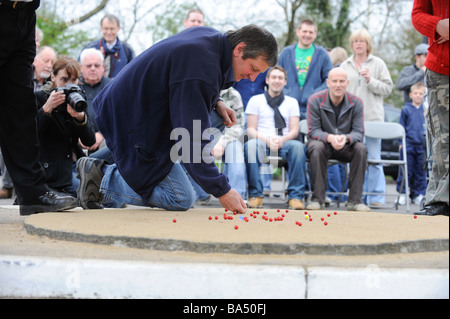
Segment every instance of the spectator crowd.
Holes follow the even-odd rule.
[[[252,65],[253,74],[236,79],[236,65],[234,59],[235,84],[220,88],[220,98],[206,102],[214,104],[209,118],[198,115],[199,129],[211,126],[217,133],[202,137],[201,148],[195,148],[195,140],[188,145],[202,154],[200,162],[215,161],[227,179],[216,183],[229,184],[243,200],[242,209],[263,207],[265,196],[270,193],[274,170],[284,165],[286,169],[288,206],[292,209],[318,210],[335,201],[344,189],[347,210],[366,212],[386,204],[386,180],[382,165],[368,165],[367,159],[381,159],[381,140],[364,136],[364,122],[385,122],[384,101],[395,88],[389,69],[384,60],[373,54],[373,40],[366,29],[354,30],[349,39],[350,55],[341,47],[326,49],[315,42],[319,31],[316,22],[305,18],[296,26],[297,43],[282,49],[276,64],[266,62]],[[83,209],[120,208],[127,204],[185,210],[197,205],[210,205],[212,196],[221,197],[224,191],[195,173],[205,168],[196,165],[195,153],[185,156],[183,147],[175,151],[179,156],[174,160],[181,169],[175,174],[166,172],[167,177],[186,176],[191,188],[183,192],[190,199],[175,207],[164,200],[160,203],[153,197],[164,190],[152,187],[152,194],[142,195],[135,186],[138,182],[128,178],[115,135],[124,134],[133,135],[145,122],[147,114],[137,119],[132,105],[153,97],[149,92],[155,90],[161,96],[165,93],[158,87],[143,87],[161,76],[161,84],[166,74],[152,74],[152,81],[143,78],[141,87],[128,94],[142,95],[139,101],[121,97],[120,113],[107,108],[119,85],[123,88],[134,81],[132,77],[145,72],[146,53],[136,56],[132,47],[119,39],[120,20],[109,13],[100,20],[101,38],[86,44],[78,57],[58,55],[57,48],[39,45],[44,35],[36,28],[36,53],[33,65],[33,84],[37,108],[36,123],[40,150],[38,161],[44,171],[48,187],[59,196],[72,196]],[[426,116],[430,99],[425,83],[429,48],[436,45],[426,42],[415,47],[414,63],[401,71],[396,88],[405,94],[400,123],[406,129],[407,154],[410,197],[406,199],[402,173],[398,178],[398,205],[410,200],[419,205],[427,195],[428,175],[423,163],[427,161]],[[186,28],[178,39],[191,39],[207,44],[203,37],[214,32],[205,26],[204,12],[196,8],[188,13],[184,22]],[[14,185],[3,159],[8,149],[1,146],[0,168],[3,187],[0,191],[0,198],[14,197]],[[136,143],[138,155],[151,163],[164,155],[155,150],[149,150]],[[436,200],[444,205],[443,213],[448,215],[448,122],[447,118],[446,199]],[[111,132],[112,128],[124,129],[128,117],[135,119],[136,126],[123,131]],[[170,102],[191,97],[185,93],[174,94],[171,89]],[[216,83],[208,83],[197,92],[205,99],[210,98],[205,92]],[[184,72],[188,78],[191,71],[175,70],[176,64],[169,64],[173,74]],[[135,168],[135,178],[140,180],[147,170]],[[197,83],[193,76],[179,90]],[[186,53],[190,54],[188,40],[182,40]],[[240,53],[237,43],[233,48],[233,59]],[[448,12],[447,8],[447,41],[440,40],[448,49]],[[447,60],[447,110],[448,117],[448,64]],[[170,143],[158,137],[160,144]],[[169,113],[166,118],[174,119],[175,115]],[[161,121],[167,119],[151,113]],[[131,201],[123,199],[132,197],[140,199]],[[172,41],[165,43],[170,51]],[[191,87],[191,94],[196,94],[197,90]],[[301,132],[302,123],[308,130]],[[200,50],[192,55],[203,55]],[[170,113],[177,111],[171,105]],[[442,192],[440,183],[436,192]],[[427,205],[434,201],[427,198]],[[118,183],[118,175],[124,175]],[[119,114],[126,118],[115,118]],[[185,64],[191,63],[188,57]]]

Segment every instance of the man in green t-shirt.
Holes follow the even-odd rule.
[[[305,83],[307,74],[311,63],[312,57],[315,51],[315,47],[313,46],[308,47],[310,48],[305,49],[301,48],[298,46],[296,46],[295,53],[295,58],[296,66],[300,87],[304,88],[303,87]]]
[[[303,19],[298,25],[296,32],[298,38],[298,42],[283,49],[280,55],[278,63],[286,69],[287,73],[287,84],[284,90],[285,95],[293,97],[298,100],[300,108],[301,118],[305,120],[306,116],[307,102],[310,96],[316,92],[327,89],[326,82],[329,72],[333,67],[327,51],[314,43],[318,34],[317,24],[313,21],[308,19]]]

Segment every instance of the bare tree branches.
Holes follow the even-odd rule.
[[[86,21],[101,11],[105,8],[109,1],[110,0],[101,0],[101,3],[90,11],[82,16],[78,18],[69,20],[64,23],[68,26],[70,26],[76,24],[82,23]]]

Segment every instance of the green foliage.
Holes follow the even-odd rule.
[[[38,14],[37,25],[44,33],[44,38],[40,46],[48,45],[55,49],[58,54],[63,55],[68,55],[77,56],[86,43],[92,40],[88,35],[87,31],[73,29],[58,17],[52,14],[40,11]]]
[[[332,7],[329,0],[309,0],[306,11],[317,23],[319,32],[316,41],[318,43],[322,46],[331,49],[338,46],[345,47],[349,36],[349,29],[352,21],[349,18],[351,5],[350,0],[340,0],[340,6]]]
[[[166,8],[165,12],[159,15],[156,15],[154,24],[148,27],[147,26],[147,30],[152,32],[152,36],[153,44],[161,40],[176,34],[184,30],[184,20],[189,10],[199,7],[195,1],[194,3],[173,4]]]

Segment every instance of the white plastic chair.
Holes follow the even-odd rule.
[[[386,122],[366,122],[364,123],[365,127],[365,136],[377,139],[402,139],[402,146],[403,160],[377,160],[368,158],[368,165],[395,165],[400,167],[403,171],[403,179],[401,187],[402,189],[405,184],[406,207],[408,212],[410,211],[409,202],[409,191],[408,170],[407,165],[406,142],[406,135],[404,127],[398,123]],[[382,195],[394,195],[398,196],[394,206],[398,209],[398,200],[401,194],[392,194],[386,193]],[[365,193],[362,195],[376,195],[373,193]]]

